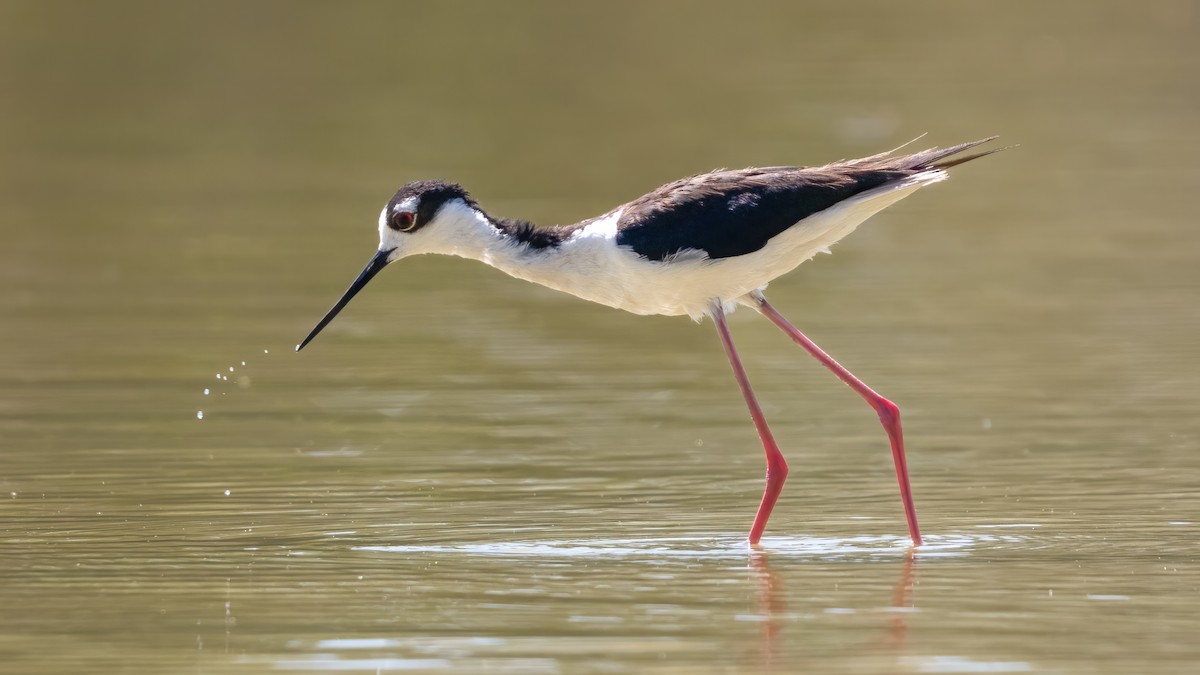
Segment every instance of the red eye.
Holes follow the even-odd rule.
[[[394,212],[389,222],[390,227],[394,230],[401,231],[410,231],[415,223],[414,213],[406,211],[398,211]]]

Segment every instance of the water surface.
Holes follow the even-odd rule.
[[[1200,229],[1195,228],[1200,51],[1189,3],[977,7],[884,4],[820,9],[649,4],[406,7],[368,4],[0,4],[0,284],[0,599],[0,664],[9,672],[515,672],[1180,673],[1199,659],[1200,420],[1194,412],[1200,374]],[[902,407],[915,495],[927,545],[910,551],[885,438],[871,410],[764,321],[741,311],[731,327],[793,472],[760,550],[743,543],[762,487],[763,457],[711,327],[679,318],[635,317],[527,285],[469,261],[425,257],[390,268],[301,355],[291,351],[374,251],[376,212],[401,181],[437,177],[460,180],[493,212],[550,223],[590,217],[665,181],[718,166],[821,162],[890,148],[928,130],[924,143],[945,145],[997,133],[1021,147],[973,164],[872,220],[834,250],[770,286],[771,301],[837,358]]]

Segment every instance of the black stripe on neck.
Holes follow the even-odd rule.
[[[570,235],[572,230],[562,227],[539,227],[528,221],[487,216],[492,225],[507,238],[518,243],[526,245],[531,249],[538,250],[559,247]]]

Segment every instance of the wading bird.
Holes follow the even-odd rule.
[[[763,294],[767,284],[839,241],[872,215],[924,186],[946,179],[946,169],[996,151],[960,154],[994,138],[899,156],[895,151],[813,167],[786,166],[714,171],[674,181],[602,215],[570,225],[538,227],[524,221],[490,216],[457,184],[440,181],[411,182],[398,189],[378,217],[380,247],[361,274],[296,349],[301,350],[386,265],[407,256],[434,252],[479,260],[510,275],[634,314],[688,315],[695,320],[711,316],[767,456],[766,488],[747,539],[757,545],[789,471],[750,385],[727,324],[726,314],[740,304],[761,313],[862,397],[876,411],[889,439],[909,532],[914,545],[922,543],[907,471],[898,409],[829,356],[768,303]]]

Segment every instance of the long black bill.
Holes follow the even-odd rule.
[[[295,347],[297,352],[309,343],[350,301],[372,278],[388,264],[388,256],[394,249],[378,251],[358,277],[349,287],[337,302],[318,323],[303,341]]]

